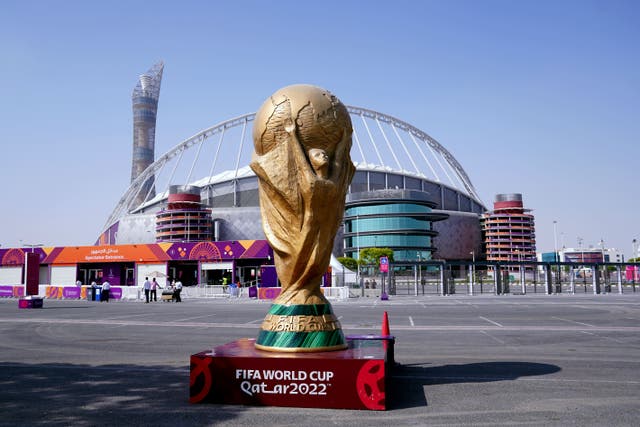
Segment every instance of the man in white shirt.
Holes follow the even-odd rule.
[[[145,277],[145,282],[143,283],[143,287],[145,295],[145,299],[146,299],[145,303],[149,303],[149,299],[150,295],[151,284],[148,279],[148,277]]]
[[[110,284],[109,282],[105,280],[102,284],[101,295],[100,302],[104,301],[108,303],[109,302],[110,294]]]
[[[175,283],[174,297],[176,302],[181,302],[181,296],[182,284],[180,280],[177,280]]]

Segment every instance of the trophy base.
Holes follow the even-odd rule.
[[[241,339],[190,356],[190,402],[241,405],[257,405],[291,407],[374,410],[386,410],[388,406],[388,383],[392,366],[387,345],[393,346],[393,337],[377,337],[373,340],[368,336],[348,338],[346,350],[324,352],[284,352],[276,353],[258,350],[254,339]]]
[[[334,314],[328,301],[323,304],[298,304],[286,305],[274,303],[271,307],[261,326],[260,332],[256,341],[256,349],[274,352],[320,352],[346,349],[347,345],[338,320]]]

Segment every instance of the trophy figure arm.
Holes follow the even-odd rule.
[[[332,164],[330,178],[335,184],[346,195],[347,188],[355,172],[355,167],[350,157],[351,144],[352,146],[351,132],[345,132],[341,140],[336,146],[335,155]],[[344,205],[344,200],[342,202]]]

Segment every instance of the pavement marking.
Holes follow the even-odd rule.
[[[264,318],[260,318],[262,319],[258,319],[248,322],[245,323],[248,324],[248,325],[260,323],[264,321]]]
[[[555,319],[567,322],[581,325],[591,327],[595,327],[594,325],[581,322],[574,321],[569,319],[562,318],[553,316],[552,318]]]
[[[475,307],[475,305],[474,304],[470,302],[465,302],[467,301],[463,302],[458,300],[453,300],[457,303],[462,304],[460,305],[465,305]]]
[[[117,316],[109,317],[110,320],[124,319],[128,318],[137,317],[141,317],[145,316],[154,315],[157,313],[153,312],[146,312],[148,313],[139,314],[125,315],[121,316]]]
[[[412,316],[409,316],[409,321],[411,325],[411,326],[415,326],[414,320],[413,320]]]
[[[397,324],[392,328],[396,330],[446,332],[487,331],[523,331],[544,333],[553,332],[572,332],[585,330],[584,327],[571,325],[563,326],[539,326],[523,325],[519,326],[469,325],[445,325],[425,326],[421,325],[413,326]],[[62,319],[8,318],[0,318],[0,324],[46,324],[50,326],[54,324],[71,324],[108,325],[121,325],[142,327],[151,326],[157,326],[159,322],[126,320],[90,319]],[[255,323],[261,322],[265,319],[259,319],[249,323],[239,324],[235,323],[182,322],[169,321],[161,323],[163,327],[190,327],[215,328],[256,329]],[[589,331],[605,332],[640,333],[640,326],[602,326],[589,328]],[[362,324],[342,324],[342,330],[379,330],[379,324],[360,323]]]
[[[591,332],[585,331],[580,331],[581,333],[593,336],[607,340],[608,340],[621,344],[627,344],[627,342],[610,337],[606,336],[602,336]]]
[[[215,316],[215,314],[209,314],[205,315],[186,318],[176,319],[173,320],[174,322],[187,321],[206,317]]]
[[[507,346],[507,343],[504,341],[497,338],[490,334],[485,331],[481,331],[479,332],[489,337],[502,345]]]
[[[503,325],[499,323],[486,318],[487,317],[479,316],[479,318],[484,320],[495,325],[499,327],[503,327]]]

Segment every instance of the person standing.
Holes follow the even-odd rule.
[[[150,301],[156,301],[157,303],[157,289],[159,286],[154,277],[153,280],[150,286]]]
[[[143,283],[143,287],[146,301],[145,302],[145,303],[149,303],[150,292],[151,286],[151,282],[149,282],[148,277],[145,277],[145,282]],[[155,277],[153,280],[155,281]]]
[[[101,297],[100,302],[104,301],[108,303],[109,302],[110,294],[110,284],[109,282],[105,280],[102,284],[101,295]]]
[[[175,282],[175,286],[174,295],[176,303],[178,302],[182,302],[181,300],[181,296],[182,284],[180,280],[178,280]]]

